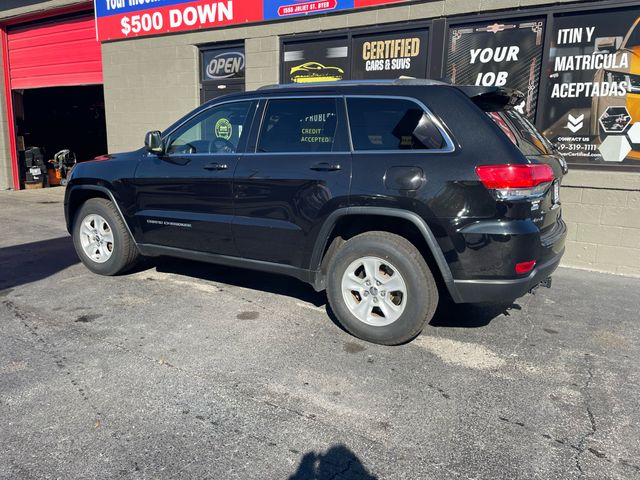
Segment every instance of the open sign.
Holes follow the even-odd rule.
[[[245,67],[245,56],[243,52],[239,51],[203,51],[203,80],[207,81],[234,78],[243,78]]]

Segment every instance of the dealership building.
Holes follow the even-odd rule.
[[[0,114],[0,190],[25,188],[25,151],[38,146],[47,158],[67,147],[82,161],[103,153],[140,148],[146,131],[163,129],[193,108],[223,94],[259,88],[268,84],[409,77],[442,79],[463,84],[494,85],[516,88],[525,94],[517,108],[555,143],[569,163],[570,171],[564,180],[561,196],[564,216],[570,228],[564,265],[626,275],[640,275],[640,4],[635,0],[580,1],[510,0],[105,0],[88,1],[68,0],[3,0],[0,6],[0,39],[2,51]]]

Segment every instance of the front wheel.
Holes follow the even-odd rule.
[[[112,203],[105,199],[99,198],[92,198],[83,204],[76,215],[73,228],[73,240],[76,251],[83,264],[94,273],[111,276],[121,273],[131,268],[138,261],[139,253],[127,230],[123,220]]]
[[[425,325],[434,315],[438,302],[438,290],[433,276],[422,255],[414,245],[403,237],[387,232],[368,232],[354,237],[344,244],[331,260],[328,267],[328,283],[327,294],[330,305],[337,318],[347,331],[364,340],[385,345],[397,345],[412,339],[421,332]]]

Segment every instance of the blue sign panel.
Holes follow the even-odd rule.
[[[195,1],[193,0],[95,0],[95,11],[98,18],[110,15],[129,13],[143,10],[156,9],[162,7]]]
[[[296,16],[325,13],[338,10],[354,9],[354,0],[264,0],[264,19],[277,19]]]

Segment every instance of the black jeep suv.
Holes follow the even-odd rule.
[[[433,315],[441,295],[446,293],[456,302],[510,301],[546,280],[557,266],[564,251],[566,228],[561,216],[559,189],[564,163],[549,143],[515,107],[522,99],[518,92],[492,87],[459,87],[432,81],[400,80],[384,82],[343,82],[304,86],[275,86],[248,93],[226,96],[199,107],[163,132],[148,132],[144,148],[130,153],[104,156],[75,166],[65,194],[66,223],[81,261],[93,272],[111,276],[129,269],[139,256],[172,256],[288,274],[326,292],[333,311],[346,330],[363,339],[382,344],[398,344],[414,338]]]

